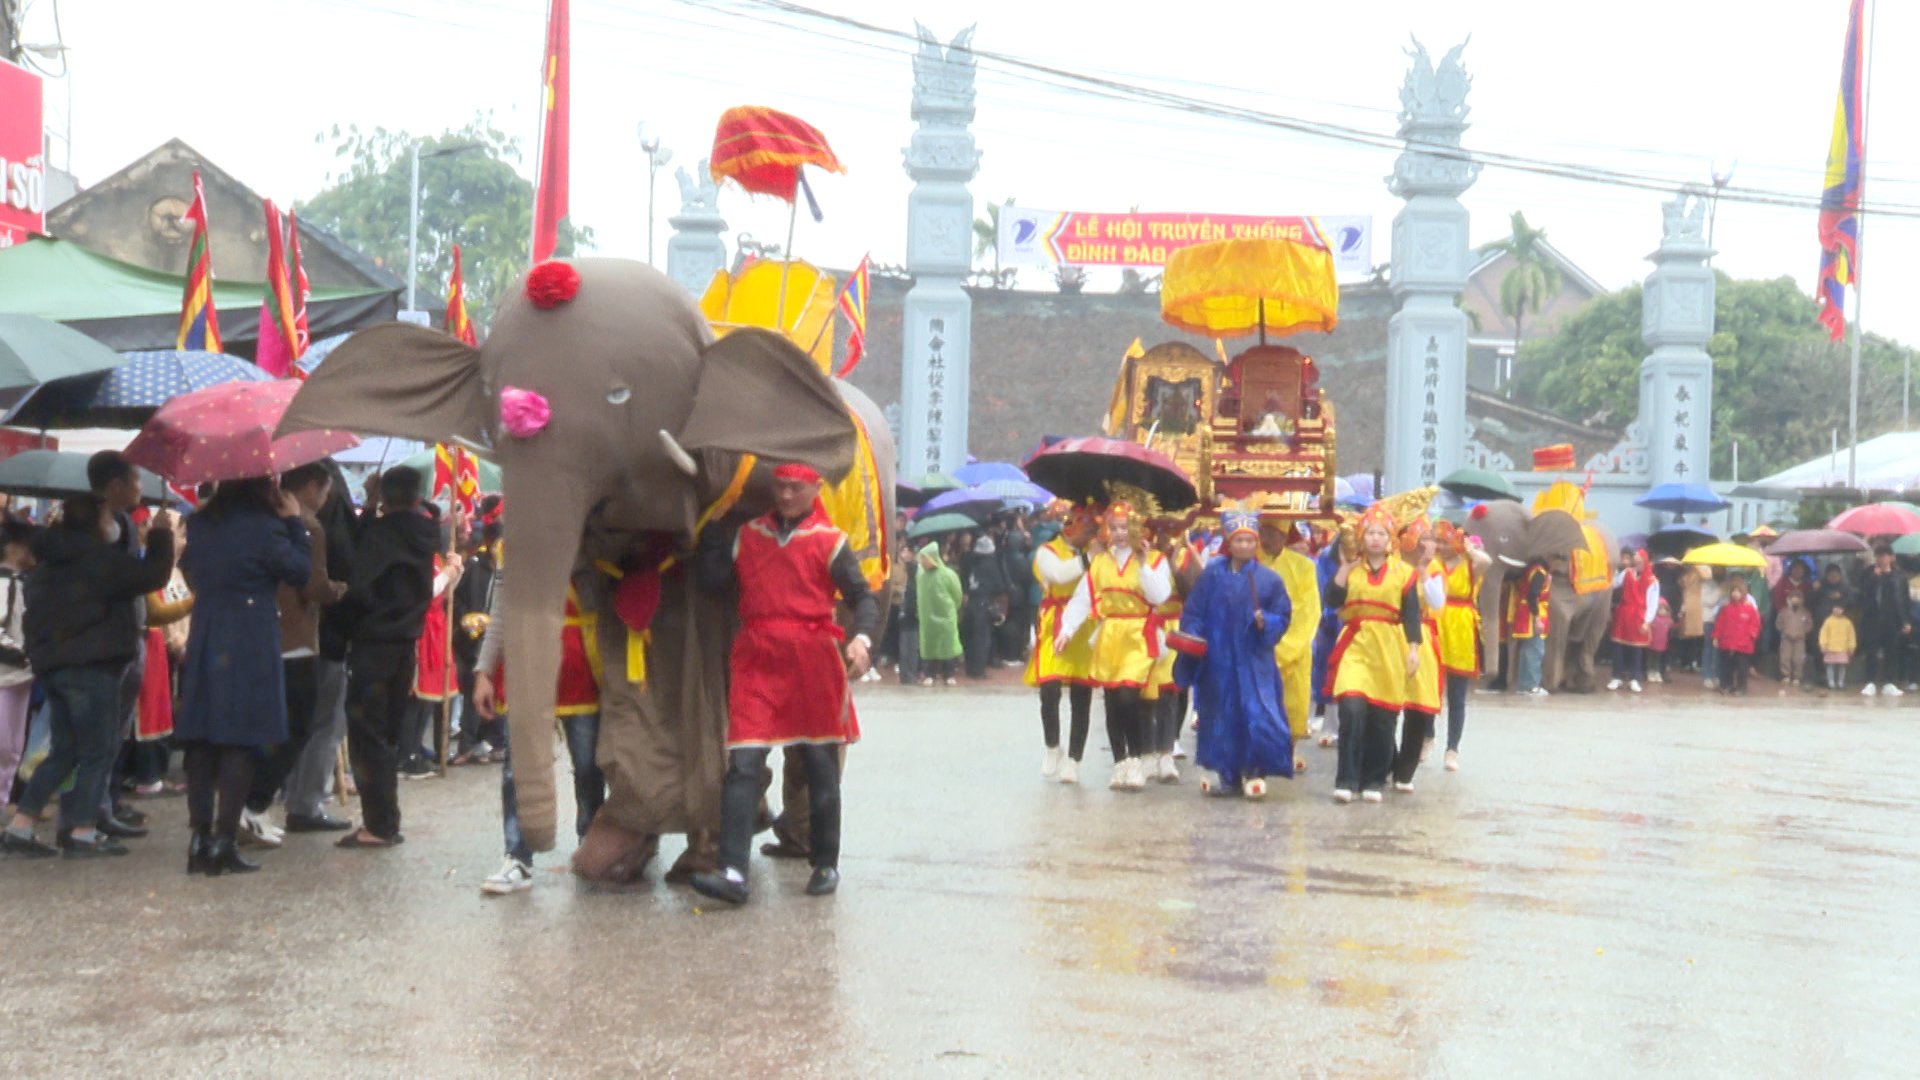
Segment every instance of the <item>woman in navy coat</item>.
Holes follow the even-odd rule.
[[[180,564],[196,597],[195,615],[180,672],[181,697],[174,738],[185,746],[191,838],[188,873],[248,872],[259,867],[237,854],[235,838],[258,750],[288,739],[276,591],[279,585],[305,586],[310,572],[309,537],[296,502],[269,477],[223,482],[211,500],[187,521],[188,545]]]

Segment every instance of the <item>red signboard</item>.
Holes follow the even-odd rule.
[[[10,246],[44,230],[45,192],[43,116],[43,90],[40,76],[17,65],[0,61],[0,247]]]

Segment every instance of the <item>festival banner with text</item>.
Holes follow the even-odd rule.
[[[1002,265],[1064,265],[1136,267],[1160,267],[1174,251],[1194,244],[1236,238],[1278,238],[1325,246],[1334,253],[1337,273],[1366,274],[1372,270],[1371,218],[1366,216],[1259,216],[1185,213],[1123,213],[1061,212],[1003,205],[999,213],[998,258]]]

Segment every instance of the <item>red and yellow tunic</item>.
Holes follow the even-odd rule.
[[[757,518],[739,529],[732,556],[739,589],[740,628],[732,645],[728,747],[768,747],[799,743],[834,744],[854,741],[848,684],[840,646],[845,634],[834,619],[840,595],[830,567],[848,540],[817,508],[782,538],[772,514]]]
[[[1369,569],[1364,562],[1350,572],[1346,588],[1346,598],[1340,612],[1342,629],[1329,660],[1329,696],[1335,699],[1359,696],[1373,705],[1396,713],[1407,705],[1406,660],[1408,645],[1401,619],[1403,601],[1414,576],[1413,568],[1396,556],[1389,556],[1378,570]]]
[[[1157,552],[1130,551],[1124,565],[1117,562],[1112,553],[1104,551],[1094,557],[1089,572],[1092,602],[1092,620],[1099,623],[1092,647],[1091,679],[1094,684],[1108,689],[1143,689],[1150,685],[1161,650],[1161,620],[1142,592],[1140,575],[1144,560],[1158,568],[1165,558]]]
[[[1510,637],[1515,640],[1524,640],[1547,635],[1550,618],[1549,608],[1550,586],[1547,570],[1532,566],[1509,593],[1506,616]],[[1538,626],[1536,628],[1532,610],[1526,602],[1526,596],[1536,579],[1540,581],[1539,612]]]
[[[1173,580],[1173,588],[1166,601],[1155,607],[1154,611],[1161,624],[1161,639],[1158,643],[1159,651],[1147,689],[1154,696],[1175,694],[1179,691],[1174,678],[1174,664],[1179,654],[1165,646],[1164,637],[1165,630],[1179,627],[1185,604],[1178,583],[1181,574],[1198,560],[1191,548],[1182,542],[1171,556],[1167,556],[1169,573]]]
[[[1405,710],[1435,715],[1441,711],[1442,703],[1443,663],[1440,628],[1437,616],[1444,615],[1445,607],[1436,610],[1427,606],[1424,590],[1417,590],[1421,592],[1422,616],[1422,638],[1418,651],[1418,665],[1414,674],[1407,684]],[[1444,566],[1436,559],[1427,568],[1428,576],[1445,574]]]
[[[1476,645],[1480,634],[1480,618],[1478,608],[1479,576],[1474,570],[1470,559],[1462,557],[1451,570],[1439,564],[1445,581],[1446,595],[1445,606],[1438,616],[1438,635],[1441,668],[1445,674],[1476,677],[1481,673]]]
[[[1035,687],[1057,682],[1073,685],[1089,685],[1092,660],[1092,627],[1084,624],[1070,641],[1064,652],[1056,652],[1054,643],[1064,611],[1079,585],[1079,577],[1062,585],[1051,582],[1040,575],[1039,561],[1036,557],[1035,575],[1043,590],[1037,618],[1036,637],[1025,673],[1026,686]],[[1043,551],[1064,564],[1079,566],[1082,553],[1059,536],[1042,546]]]
[[[564,717],[594,714],[599,711],[599,681],[602,669],[597,644],[597,616],[582,611],[575,590],[569,585],[563,617],[561,665],[557,682],[555,716]],[[504,662],[492,674],[500,713],[505,713],[507,706]]]

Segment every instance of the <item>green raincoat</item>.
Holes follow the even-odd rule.
[[[915,581],[919,634],[919,652],[922,660],[943,661],[955,659],[963,655],[959,631],[959,612],[964,598],[959,575],[942,561],[937,543],[929,542],[917,554],[923,561]]]

